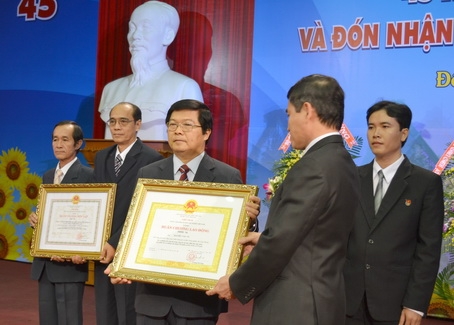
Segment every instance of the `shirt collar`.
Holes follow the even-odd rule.
[[[188,166],[190,170],[188,173],[188,179],[192,181],[203,158],[205,154],[205,152],[203,152],[197,156],[187,163],[185,164]],[[179,169],[184,163],[175,155],[173,155],[173,159],[174,177],[175,180],[179,179]]]
[[[340,135],[340,133],[338,132],[331,132],[322,135],[312,140],[305,149],[304,152],[306,152],[314,145],[321,140],[329,136],[336,135]]]
[[[67,172],[72,165],[76,162],[78,158],[76,156],[71,162],[67,163],[64,167],[60,168],[59,165],[61,163],[57,163],[57,166],[55,170],[56,172],[59,168],[63,173],[63,175],[66,175]]]
[[[387,167],[385,168],[381,168],[374,158],[373,169],[373,177],[375,178],[377,175],[379,170],[382,170],[384,178],[384,180],[388,183],[390,183],[392,179],[397,171],[397,170],[403,161],[404,160],[404,156],[402,153],[401,156],[393,163]]]
[[[123,162],[124,162],[127,155],[131,149],[134,144],[136,143],[137,139],[136,137],[136,140],[124,150],[121,152],[119,151],[118,146],[119,145],[117,145],[115,157],[116,157],[119,153],[121,157]]]

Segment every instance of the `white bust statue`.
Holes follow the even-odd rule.
[[[142,126],[137,135],[143,140],[167,140],[167,135],[165,121],[166,114],[170,106],[175,102],[182,99],[195,99],[203,102],[202,94],[199,86],[196,81],[186,76],[171,70],[166,59],[167,48],[175,38],[179,25],[179,16],[175,8],[163,2],[157,1],[149,1],[137,7],[133,12],[129,22],[129,31],[127,36],[131,58],[130,62],[133,74],[110,82],[104,87],[99,107],[101,118],[106,122],[109,118],[109,112],[119,102],[131,102],[137,105],[142,111]],[[111,138],[110,129],[106,127],[105,136],[106,140]]]

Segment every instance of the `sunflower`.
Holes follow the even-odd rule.
[[[21,194],[21,200],[26,200],[30,202],[31,204],[36,205],[38,200],[39,188],[42,183],[42,178],[35,173],[29,173],[25,174],[23,179],[17,187],[19,190]]]
[[[20,249],[22,253],[22,257],[31,262],[33,258],[30,254],[31,243],[33,235],[33,230],[31,227],[27,227],[23,235],[23,239],[20,246]]]
[[[17,260],[20,256],[18,249],[16,245],[18,238],[15,234],[15,226],[11,223],[4,219],[0,221],[0,259]]]
[[[7,215],[10,211],[12,207],[14,200],[13,191],[13,187],[11,183],[8,178],[7,178],[2,175],[0,175],[0,215],[4,215],[3,216]]]
[[[29,171],[28,164],[26,160],[26,155],[17,148],[13,149],[9,149],[8,152],[2,151],[2,155],[0,157],[0,175],[4,175],[8,178],[14,183],[18,182],[24,178],[25,174]]]
[[[14,202],[14,203],[10,212],[10,216],[14,224],[27,224],[28,222],[28,217],[32,211],[33,205],[29,202],[25,200],[22,200],[18,202]]]

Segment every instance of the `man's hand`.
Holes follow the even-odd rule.
[[[409,309],[405,308],[402,311],[399,323],[398,325],[421,325],[422,320],[422,316],[415,312]]]
[[[131,284],[132,282],[132,281],[127,279],[116,277],[111,277],[111,283],[115,285],[116,284]],[[109,275],[111,272],[111,265],[110,263],[104,271],[104,274]]]
[[[251,196],[249,201],[245,203],[246,212],[249,217],[254,220],[257,218],[260,213],[261,201],[259,197],[255,196]]]
[[[74,256],[72,256],[71,261],[72,259],[72,263],[77,264],[82,264],[86,263],[86,260],[81,257],[82,256],[76,255]]]
[[[220,299],[224,299],[227,301],[235,298],[232,291],[231,291],[229,283],[229,275],[228,275],[221,277],[213,289],[206,291],[206,295],[211,296],[217,294]]]
[[[38,218],[35,212],[32,212],[29,216],[28,220],[29,220],[30,225],[32,228],[36,228],[35,227],[38,221]]]
[[[100,258],[100,262],[104,264],[108,264],[112,261],[115,254],[115,248],[108,243],[105,243],[105,244],[102,250]]]
[[[51,261],[58,262],[68,262],[72,260],[69,259],[64,259],[59,256],[53,255],[52,255],[50,259]]]
[[[83,264],[87,261],[80,256],[79,255],[75,255],[70,258],[63,258],[59,256],[55,255],[52,255],[50,259],[51,261],[58,262],[71,262],[75,264]]]
[[[238,240],[238,243],[244,245],[243,254],[244,257],[248,256],[251,252],[257,243],[260,237],[261,233],[254,232],[250,232],[246,237],[243,237]]]

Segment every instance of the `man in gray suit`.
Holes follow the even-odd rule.
[[[444,211],[442,182],[440,176],[414,165],[400,152],[408,137],[412,114],[408,106],[388,101],[380,101],[368,109],[367,114],[368,129],[367,134],[369,145],[375,157],[372,162],[359,168],[361,184],[361,201],[356,214],[354,227],[349,239],[347,259],[344,272],[346,284],[347,306],[347,325],[373,324],[388,325],[419,325],[428,308],[438,270],[440,256],[442,229]]]
[[[240,171],[222,162],[212,158],[205,153],[205,147],[212,131],[213,122],[211,112],[206,105],[196,100],[185,99],[175,102],[167,112],[166,120],[168,139],[169,144],[173,152],[172,156],[141,168],[138,173],[138,178],[152,178],[157,179],[180,180],[183,174],[182,170],[187,169],[182,178],[188,181],[210,182],[238,184],[242,183]],[[146,325],[215,325],[221,312],[227,312],[227,303],[215,297],[207,297],[203,291],[151,284],[141,283],[137,283],[135,307],[137,315],[137,324]],[[259,215],[260,199],[254,196],[251,202],[246,203],[246,209],[249,216],[254,219]],[[113,279],[113,283],[132,283],[123,279]]]
[[[88,275],[87,263],[79,256],[75,256],[70,260],[66,260],[54,255],[50,260],[46,258],[34,258],[31,273],[32,279],[39,281],[39,320],[41,325],[59,325],[63,324],[72,325],[79,325],[83,324],[82,301],[85,285]],[[55,126],[52,135],[52,144],[54,155],[59,160],[56,167],[44,173],[43,178],[43,184],[76,183],[90,183],[94,172],[91,168],[82,165],[76,157],[83,143],[83,133],[81,127],[73,121],[62,121]],[[29,217],[29,222],[33,228],[36,224],[39,218],[33,212]]]
[[[359,180],[356,167],[345,147],[339,131],[344,118],[344,92],[336,80],[330,77],[321,75],[311,75],[301,79],[288,91],[288,127],[293,148],[306,150],[303,157],[293,166],[273,197],[266,226],[262,234],[251,234],[241,242],[255,245],[247,260],[233,274],[222,277],[213,289],[208,291],[209,295],[218,294],[220,298],[229,299],[236,297],[243,305],[254,298],[254,303],[251,324],[256,325],[302,324],[307,325],[338,325],[343,322],[345,313],[345,291],[342,270],[345,260],[348,237],[353,225],[353,218],[359,195]]]
[[[117,183],[112,225],[112,232],[110,237],[104,245],[100,262],[95,262],[95,292],[97,325],[134,325],[136,317],[134,309],[135,285],[129,286],[113,286],[108,278],[104,273],[107,264],[112,261],[123,227],[137,180],[137,173],[139,168],[163,158],[158,152],[142,143],[137,134],[142,124],[142,114],[140,108],[130,102],[120,102],[111,109],[107,123],[115,143],[114,145],[100,151],[96,154],[94,172],[95,183]]]

